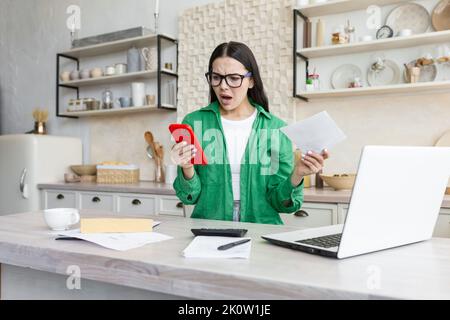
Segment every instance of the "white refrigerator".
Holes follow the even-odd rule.
[[[37,187],[38,184],[64,181],[64,173],[70,172],[70,165],[82,164],[82,145],[81,140],[77,138],[35,135],[6,135],[0,136],[0,215],[41,210],[41,200],[40,191]]]

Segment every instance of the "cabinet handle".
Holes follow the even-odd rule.
[[[136,206],[141,205],[141,201],[138,199],[134,199],[132,202],[132,204]]]
[[[97,203],[101,202],[101,199],[98,197],[94,197],[92,200],[92,202]]]
[[[299,211],[294,214],[297,217],[309,217],[309,215],[306,211],[302,210]]]
[[[182,202],[178,202],[176,205],[177,208],[183,208],[183,203]]]
[[[59,200],[63,200],[64,199],[64,195],[60,194],[58,194],[56,198]]]

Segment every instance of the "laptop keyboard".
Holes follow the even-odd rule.
[[[330,248],[339,246],[341,240],[342,234],[333,234],[335,235],[331,235],[314,238],[303,240],[296,241],[296,242],[309,245],[326,248]]]

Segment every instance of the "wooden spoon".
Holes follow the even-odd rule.
[[[165,182],[165,175],[163,163],[163,155],[164,157],[163,147],[159,142],[155,142],[155,147],[156,155],[155,159],[156,159],[157,166],[159,166],[161,171],[161,181],[159,182]]]
[[[148,143],[152,150],[153,156],[157,156],[156,152],[156,148],[155,146],[153,134],[149,131],[146,131],[144,135],[146,142]]]

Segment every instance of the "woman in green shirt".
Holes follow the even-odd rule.
[[[294,155],[291,141],[279,130],[287,124],[269,112],[269,104],[263,85],[256,60],[252,52],[245,44],[234,42],[222,44],[215,49],[210,59],[208,71],[206,77],[210,86],[211,105],[187,115],[182,122],[192,127],[208,159],[208,165],[204,166],[190,164],[196,153],[195,147],[184,142],[174,145],[171,152],[171,158],[178,166],[178,175],[173,185],[180,200],[187,205],[196,205],[191,218],[197,218],[270,224],[283,224],[279,213],[294,213],[301,208],[303,201],[303,177],[320,172],[329,155],[325,149],[320,155],[309,151],[294,166]]]

